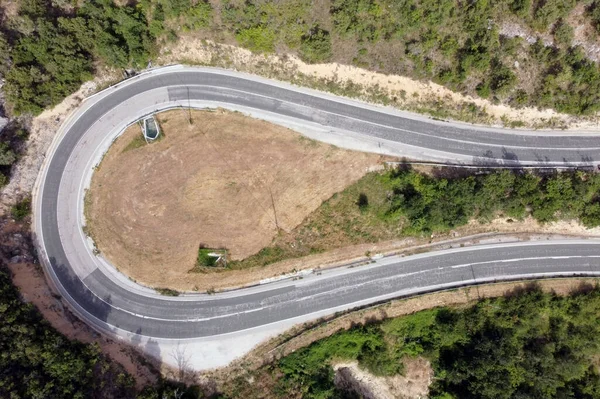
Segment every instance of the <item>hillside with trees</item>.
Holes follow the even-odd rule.
[[[592,399],[600,396],[600,378],[597,361],[600,350],[600,324],[597,316],[600,311],[600,289],[587,286],[567,297],[544,293],[534,284],[525,289],[508,293],[504,297],[482,300],[473,306],[460,308],[441,307],[341,331],[293,353],[254,374],[254,384],[268,385],[271,393],[256,392],[247,380],[238,379],[236,384],[226,386],[226,392],[234,397],[256,398],[260,397],[283,398],[336,398],[361,397],[354,392],[343,392],[334,383],[334,371],[331,364],[357,360],[359,366],[377,376],[391,376],[403,373],[403,359],[421,357],[428,359],[433,367],[434,377],[430,387],[430,397],[436,399],[462,399],[563,398]]]
[[[55,104],[92,76],[99,65],[141,69],[155,57],[160,47],[186,33],[221,42],[237,44],[256,52],[292,53],[311,63],[336,61],[378,71],[438,82],[454,90],[519,107],[528,106],[547,107],[574,115],[594,115],[600,108],[600,70],[597,63],[589,59],[582,45],[575,45],[575,31],[570,16],[578,11],[589,26],[588,39],[597,44],[600,27],[600,1],[510,0],[464,2],[452,0],[332,0],[313,5],[310,0],[250,1],[225,0],[210,2],[203,0],[144,0],[119,6],[111,0],[86,1],[76,5],[70,1],[20,0],[18,13],[0,18],[0,73],[7,80],[3,89],[14,113],[36,113]],[[538,40],[532,43],[506,32],[505,23],[516,24],[538,36]]]
[[[579,10],[597,44],[600,30],[600,0],[335,0],[316,2],[305,0],[162,0],[118,1],[20,0],[10,3],[0,1],[0,76],[9,114],[31,116],[57,104],[103,67],[143,70],[165,44],[187,35],[239,45],[258,53],[296,54],[308,63],[339,62],[378,71],[438,82],[453,90],[517,107],[547,107],[574,115],[596,115],[600,108],[600,68],[581,45],[577,45],[572,15]],[[333,385],[333,359],[357,360],[362,367],[379,376],[402,373],[402,358],[422,356],[430,360],[436,376],[431,388],[433,398],[600,398],[598,363],[600,355],[600,290],[594,287],[565,298],[535,290],[498,299],[488,299],[466,308],[438,308],[338,333],[263,368],[252,375],[260,382],[268,375],[273,384],[258,385],[241,378],[223,385],[223,397],[280,397],[331,398],[348,396]],[[506,172],[456,178],[433,177],[402,169],[374,178],[390,194],[378,209],[374,196],[352,196],[351,205],[382,223],[403,223],[399,233],[421,235],[454,228],[473,218],[485,221],[499,213],[517,219],[530,216],[541,222],[574,217],[587,226],[600,225],[599,175],[580,173],[541,176]],[[136,392],[131,375],[100,352],[98,346],[72,342],[52,328],[32,305],[23,302],[4,264],[0,266],[0,398],[203,398],[200,387],[187,388],[166,381]],[[23,120],[12,120],[0,138],[0,187],[5,185],[24,148],[28,130]],[[533,43],[505,32],[504,23],[518,24],[538,36]],[[26,197],[1,218],[26,219],[30,205]],[[29,234],[26,226],[10,234]],[[2,263],[13,255],[2,252]]]

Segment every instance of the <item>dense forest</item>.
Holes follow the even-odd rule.
[[[0,270],[0,397],[7,398],[126,398],[135,395],[132,378],[101,355],[98,347],[70,341],[52,329],[32,305],[23,303],[11,281],[8,273],[3,266]]]
[[[18,291],[12,284],[9,272],[4,265],[0,265],[0,397],[8,399],[26,398],[61,399],[65,398],[82,399],[94,398],[103,399],[197,399],[205,397],[199,387],[186,387],[181,384],[162,380],[155,386],[148,386],[140,393],[135,389],[133,377],[127,373],[124,369],[101,353],[99,347],[94,344],[85,344],[70,340],[53,329],[33,305],[22,302]]]
[[[443,307],[419,312],[412,315],[356,327],[316,342],[285,357],[269,369],[260,371],[271,375],[270,383],[274,385],[272,397],[333,398],[353,397],[334,386],[332,363],[357,359],[359,366],[376,375],[387,376],[403,373],[403,358],[422,356],[430,360],[435,374],[430,389],[430,397],[437,399],[577,398],[582,399],[600,397],[600,378],[597,361],[600,350],[600,323],[597,316],[600,311],[600,289],[591,287],[567,297],[544,293],[538,287],[530,286],[526,290],[495,299],[485,299],[470,307],[464,308]],[[253,391],[250,384],[239,381],[237,385],[228,387],[237,397],[255,398],[261,395]]]
[[[83,1],[20,0],[17,15],[6,15],[0,19],[0,72],[7,81],[3,88],[14,113],[36,113],[57,103],[93,75],[98,65],[142,69],[154,58],[163,44],[188,33],[219,41],[233,42],[257,52],[295,53],[308,62],[338,61],[380,71],[436,81],[452,89],[520,107],[528,105],[553,108],[565,113],[589,115],[600,110],[600,70],[597,64],[588,59],[582,46],[575,46],[575,32],[568,16],[579,10],[597,40],[600,27],[600,0],[510,0],[462,2],[455,0],[334,0],[315,4],[308,0],[284,0],[276,2],[261,0],[209,2],[205,0],[144,0],[118,5],[111,0]],[[541,37],[534,44],[503,31],[507,22],[515,23]]]
[[[404,234],[418,234],[444,231],[466,224],[471,218],[486,222],[500,215],[511,218],[520,219],[530,215],[539,222],[544,223],[564,219],[577,219],[587,227],[600,227],[600,175],[583,171],[556,173],[541,175],[528,172],[499,171],[486,174],[449,178],[437,176],[430,176],[410,170],[400,168],[382,176],[391,193],[386,208],[380,217],[396,219],[405,218],[409,221],[403,229]]]

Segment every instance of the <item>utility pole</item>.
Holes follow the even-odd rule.
[[[190,92],[189,87],[186,86],[188,102],[188,114],[189,124],[192,125],[193,123],[191,112],[191,107]]]
[[[271,190],[270,187],[268,188],[270,195],[272,204],[274,215],[276,227],[276,228],[279,233],[280,228],[279,227],[278,222],[275,205],[274,198]]]
[[[481,298],[478,286],[475,275],[473,266],[471,263],[470,268],[472,273],[473,279],[475,283],[475,287],[477,291],[478,297],[478,299],[482,299]]]

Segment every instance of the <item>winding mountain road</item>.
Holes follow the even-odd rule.
[[[123,277],[103,258],[94,254],[93,245],[83,232],[83,194],[90,181],[93,169],[112,142],[127,126],[147,114],[175,107],[224,107],[237,110],[293,128],[313,138],[345,147],[424,160],[473,164],[577,166],[595,166],[600,159],[600,135],[575,131],[570,133],[511,131],[440,122],[382,107],[378,107],[244,74],[214,69],[175,66],[150,71],[105,90],[86,100],[58,132],[44,163],[35,192],[34,229],[40,254],[49,278],[77,314],[93,327],[140,346],[148,353],[174,364],[173,348],[182,344],[191,346],[191,367],[198,369],[224,365],[262,340],[297,323],[339,311],[400,296],[483,282],[547,276],[600,275],[600,243],[592,240],[487,245],[402,257],[384,258],[366,266],[338,268],[308,275],[298,280],[291,279],[213,295],[200,294],[164,297]]]

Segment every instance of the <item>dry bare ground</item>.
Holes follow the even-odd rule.
[[[364,399],[418,399],[427,397],[429,390],[428,389],[433,377],[433,370],[429,361],[421,357],[407,358],[402,359],[404,366],[404,375],[397,375],[389,377],[382,377],[376,376],[359,367],[357,362],[339,363],[332,366],[336,372],[334,381],[337,386],[345,390],[353,391],[359,393],[360,397]]]
[[[313,141],[282,127],[235,113],[223,111],[192,111],[193,124],[188,123],[188,111],[176,110],[158,115],[165,137],[161,141],[133,149],[126,148],[141,137],[141,129],[135,124],[119,138],[108,152],[94,175],[86,206],[87,226],[99,249],[116,267],[136,281],[150,286],[189,290],[195,287],[223,287],[240,285],[248,281],[247,273],[232,271],[225,273],[188,273],[195,265],[199,244],[214,248],[227,248],[232,259],[243,259],[269,245],[278,231],[289,232],[324,201],[382,163],[379,155],[349,151]],[[271,276],[267,270],[254,270],[251,277],[254,281]]]

